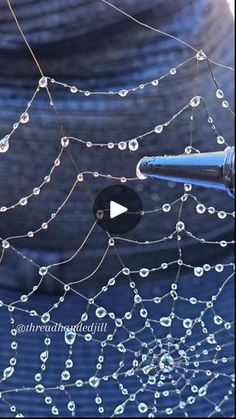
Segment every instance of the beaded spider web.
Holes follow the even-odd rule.
[[[86,177],[113,179],[122,183],[136,181],[136,177],[118,176],[92,171],[78,172],[68,194],[47,220],[33,231],[26,231],[20,235],[1,238],[2,249],[0,261],[4,258],[5,253],[12,252],[38,268],[39,280],[27,293],[21,295],[19,300],[8,303],[0,300],[0,308],[9,314],[12,339],[9,350],[11,357],[0,378],[0,402],[6,405],[16,417],[24,417],[11,398],[28,391],[42,397],[52,416],[61,414],[55,393],[65,396],[67,414],[74,416],[79,415],[78,392],[91,392],[99,416],[110,415],[111,417],[129,414],[130,405],[136,404],[137,414],[145,417],[168,416],[192,416],[199,404],[204,404],[207,417],[224,414],[224,405],[233,394],[234,378],[232,373],[233,355],[228,356],[228,349],[233,343],[232,321],[221,316],[218,305],[233,277],[234,262],[212,264],[204,263],[202,267],[186,263],[182,254],[181,241],[184,236],[203,245],[207,244],[224,247],[234,243],[223,238],[217,241],[208,240],[192,233],[184,224],[182,212],[187,203],[191,202],[199,215],[209,214],[221,220],[234,216],[234,212],[228,212],[212,207],[207,207],[193,194],[191,185],[185,184],[183,193],[173,202],[164,204],[159,208],[143,210],[143,217],[153,214],[159,215],[171,212],[174,207],[179,207],[175,230],[153,241],[141,241],[126,237],[112,236],[106,231],[107,245],[98,264],[90,274],[74,282],[66,283],[53,273],[53,268],[73,261],[78,255],[94,232],[97,222],[93,223],[79,248],[68,257],[47,266],[40,266],[11,243],[20,238],[33,238],[42,230],[47,230],[64,207],[77,187],[86,182]],[[77,166],[69,150],[72,140],[88,148],[96,148],[107,151],[114,148],[123,153],[138,150],[140,141],[147,141],[150,134],[158,135],[185,111],[190,110],[190,122],[191,134],[196,108],[203,106],[207,122],[214,132],[217,144],[227,146],[228,142],[217,128],[207,107],[206,98],[195,95],[170,118],[136,137],[117,142],[112,139],[104,143],[66,135],[62,126],[61,148],[51,168],[39,185],[33,187],[32,192],[9,205],[1,203],[0,212],[4,213],[19,206],[27,206],[30,199],[36,198],[51,180],[55,170],[61,168],[62,159],[67,151],[73,164]],[[216,87],[216,97],[224,110],[234,114],[226,97],[212,72],[211,64],[219,65],[226,70],[234,69],[212,61],[202,50],[198,51],[186,44],[195,54],[161,76],[132,88],[113,91],[92,91],[84,90],[44,75],[27,41],[24,37],[41,74],[37,88],[18,121],[14,123],[12,129],[0,142],[0,153],[8,152],[11,139],[21,124],[27,124],[30,119],[30,108],[36,97],[42,90],[46,90],[52,107],[60,120],[51,92],[53,86],[65,88],[68,93],[88,96],[93,95],[117,95],[123,98],[139,90],[159,87],[163,78],[173,77],[188,62],[195,61],[197,66],[207,63]],[[106,284],[95,294],[89,298],[78,290],[77,285],[93,278],[111,250],[121,242],[139,246],[153,246],[176,239],[178,258],[155,266],[143,267],[136,270],[126,267],[117,251],[121,267],[115,274],[107,278]],[[8,388],[7,384],[17,373],[17,361],[20,353],[19,332],[14,314],[19,311],[24,312],[31,320],[44,326],[43,350],[39,353],[40,365],[34,375],[34,384],[30,387],[24,385],[20,388]],[[81,300],[83,309],[73,325],[63,330],[63,341],[66,351],[65,365],[60,374],[60,382],[47,386],[45,376],[50,364],[52,343],[52,326],[63,327],[51,315],[62,307],[69,293]],[[217,280],[210,295],[186,295],[180,281],[182,271],[192,272],[195,277],[207,276],[209,272],[221,273],[226,272],[224,279]],[[65,291],[45,313],[41,313],[29,304],[46,278],[59,282]],[[139,279],[153,277],[175,265],[178,271],[170,286],[164,287],[160,295],[145,295],[144,288],[139,287]],[[90,366],[88,361],[87,375],[80,374],[74,379],[74,371],[77,360],[73,359],[74,349],[79,345],[85,349],[93,345],[96,351],[96,365]],[[113,312],[104,296],[114,296],[120,277],[128,278],[127,297],[131,308],[124,312],[121,307]],[[109,332],[105,331],[103,338],[99,338],[90,331],[82,333],[78,326],[95,319],[99,322],[109,321]],[[120,401],[107,408],[106,403],[109,396],[108,388],[115,383]],[[221,399],[214,397],[214,386],[219,379],[222,383],[223,390]],[[138,21],[105,0],[101,0],[138,23],[158,32],[162,32]],[[193,138],[190,134],[190,143],[183,151],[187,154],[200,151],[193,147]],[[181,313],[184,307],[189,311],[189,318]],[[18,22],[8,0],[9,7],[18,25]],[[158,308],[153,318],[153,306]],[[135,321],[139,317],[138,327]],[[225,367],[222,373],[222,363]]]

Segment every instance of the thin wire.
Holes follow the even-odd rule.
[[[43,78],[44,76],[44,74],[42,68],[39,63],[32,49],[27,40],[26,36],[25,36],[23,31],[20,25],[17,17],[11,5],[10,0],[6,0],[11,13],[15,21],[19,31],[21,34],[30,52],[35,63],[38,68],[39,71]]]
[[[24,41],[27,47],[30,52],[33,59],[42,77],[45,77],[42,68],[39,63],[25,35],[17,17],[11,5],[10,0],[6,0],[11,13],[16,23],[18,29],[23,38]],[[51,93],[48,87],[46,87],[46,90],[51,104],[57,120],[59,128],[61,132],[62,136],[65,136],[64,129],[62,122],[57,110]],[[66,150],[66,151],[70,158],[77,172],[79,172],[79,168],[69,150]]]
[[[168,37],[175,40],[193,50],[198,53],[200,51],[196,49],[196,48],[179,38],[166,32],[156,28],[144,23],[139,20],[118,7],[111,3],[107,0],[99,0],[108,5],[120,13],[142,26],[152,30],[158,33]],[[208,59],[211,63],[221,67],[225,69],[227,69],[234,72],[234,68],[225,65],[214,61],[208,58]]]
[[[198,50],[196,48],[184,41],[179,38],[175,37],[175,36],[153,27],[140,21],[131,15],[119,8],[113,4],[106,0],[99,0],[101,1],[104,3],[105,3],[111,7],[124,15],[140,25],[147,28],[152,30],[158,33],[166,36],[175,40],[193,50],[196,52],[198,52]]]
[[[223,68],[234,72],[235,70],[233,67],[229,66],[227,66],[223,64],[216,62],[213,60],[208,58],[208,62],[209,61],[213,64]]]

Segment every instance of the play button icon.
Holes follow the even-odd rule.
[[[110,217],[111,219],[116,217],[128,211],[128,208],[123,206],[116,202],[112,201],[110,203]]]
[[[93,210],[95,218],[100,227],[112,234],[122,234],[134,229],[141,219],[143,209],[142,202],[137,193],[132,189],[123,185],[113,185],[101,191],[98,195],[95,201]]]

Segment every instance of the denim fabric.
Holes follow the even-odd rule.
[[[186,407],[189,417],[206,417],[214,410],[211,402],[219,403],[230,388],[231,379],[227,377],[233,373],[234,365],[232,358],[234,350],[232,334],[233,330],[219,332],[223,325],[216,326],[212,321],[213,314],[210,308],[203,318],[210,333],[215,333],[218,345],[226,344],[218,354],[211,350],[212,346],[205,342],[199,347],[199,353],[206,349],[210,350],[209,354],[200,356],[204,372],[197,374],[194,379],[186,372],[186,379],[190,377],[190,385],[202,386],[212,377],[207,377],[205,372],[208,368],[221,374],[209,387],[207,398],[199,397],[195,403]],[[1,389],[10,389],[35,386],[34,375],[40,371],[40,354],[45,348],[43,341],[45,333],[31,333],[23,333],[17,337],[18,345],[18,361],[15,374],[1,385]],[[81,388],[68,387],[69,396],[59,390],[48,390],[46,394],[52,397],[62,417],[70,416],[66,407],[69,397],[76,401],[76,417],[100,417],[95,402],[96,390],[87,385]],[[65,383],[73,383],[79,379],[86,380],[95,374],[97,361],[101,348],[97,341],[86,342],[82,337],[77,337],[73,347],[72,357],[74,364],[71,370],[71,379]],[[194,296],[200,300],[210,298],[218,289],[230,272],[228,268],[222,273],[209,273],[196,281],[191,274],[183,275],[179,281],[179,294],[187,297]],[[121,376],[118,381],[112,378],[101,383],[97,390],[102,398],[105,410],[104,417],[111,417],[115,407],[126,399],[119,389],[118,384],[123,384],[131,394],[140,387],[140,379],[147,380],[147,376],[141,374],[126,378]],[[59,385],[61,372],[65,368],[64,364],[68,354],[68,347],[64,340],[64,333],[48,333],[52,341],[49,350],[49,358],[42,383],[47,387]],[[32,390],[4,395],[7,402],[13,403],[26,417],[46,417],[51,415],[50,406],[46,406],[43,399],[45,395],[37,394]],[[96,301],[120,317],[133,306],[133,292],[126,283],[127,279],[121,277],[117,284]],[[52,320],[66,325],[76,324],[85,308],[85,304],[81,297],[69,294],[62,305],[52,313]],[[169,289],[173,278],[163,278],[161,273],[150,274],[149,281],[134,276],[140,295],[147,298],[164,295]],[[0,337],[0,371],[5,368],[14,351],[9,349],[11,338],[10,333],[9,314],[6,309],[1,308]],[[99,376],[112,374],[118,367],[120,361],[124,359],[124,372],[131,368],[134,356],[128,352],[124,355],[112,347],[107,347],[104,351],[105,362]],[[227,283],[224,291],[213,308],[227,321],[233,321],[233,302],[234,294],[232,280]],[[18,304],[19,308],[36,309],[41,314],[57,301],[57,296],[38,294],[33,297],[31,302]],[[193,319],[199,315],[203,307],[201,304],[192,305],[177,301],[175,313],[181,317],[188,317]],[[149,313],[149,317],[157,320],[169,313],[171,302],[169,298],[160,304],[146,303]],[[176,395],[172,392],[169,397],[162,397],[158,399],[156,416],[168,416],[160,411],[176,403]],[[130,330],[140,330],[146,321],[139,316],[137,307],[131,320],[126,320],[124,324]],[[30,323],[40,324],[35,318],[19,311],[14,311],[15,325]],[[186,341],[186,345],[193,345],[205,338],[200,328],[196,325],[191,336]],[[139,413],[136,402],[129,402],[123,416],[129,417],[146,416]],[[228,418],[233,415],[233,401],[232,396],[222,406],[222,414]],[[147,391],[136,396],[139,402],[144,401],[149,407],[153,407],[153,394]],[[176,320],[168,331],[174,337],[182,336],[183,328],[180,321]],[[1,291],[1,297],[6,303],[18,299],[20,294],[14,291]],[[125,347],[145,353],[145,348],[134,338]],[[154,336],[146,329],[139,335],[140,341],[150,344]],[[122,328],[118,329],[113,343],[117,343],[128,337]],[[157,338],[163,338],[167,333],[167,329],[153,325]],[[8,417],[9,407],[1,401],[0,406],[1,417]],[[210,362],[214,357],[219,358],[225,357],[229,358],[228,362],[215,365]],[[188,387],[180,393],[180,398],[183,402],[192,394]],[[105,318],[108,333],[114,330],[114,322]],[[99,320],[94,316],[94,310],[91,306],[88,323]],[[175,417],[184,416],[184,410],[176,409]],[[93,336],[99,340],[103,339],[104,333],[97,333]],[[91,297],[95,291],[92,284],[88,292]],[[175,388],[166,383],[162,390]],[[159,390],[154,384],[146,388]],[[214,412],[213,417],[221,416],[221,413]],[[154,353],[159,354],[160,349],[158,345]],[[185,381],[183,381],[176,387],[181,388]],[[195,351],[192,355],[196,361]],[[185,347],[180,345],[180,350]]]

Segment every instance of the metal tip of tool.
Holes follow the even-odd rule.
[[[138,179],[143,180],[149,178],[143,174],[140,169],[140,167],[143,163],[144,158],[145,159],[148,159],[148,157],[145,157],[139,161],[136,167],[136,175]]]
[[[227,147],[224,151],[220,152],[198,153],[188,155],[166,156],[143,157],[138,163],[136,169],[136,174],[139,180],[146,179],[149,177],[162,180],[193,184],[210,189],[221,190],[227,191],[230,196],[234,197],[235,191],[235,183],[234,179],[235,171],[234,147]]]

